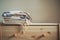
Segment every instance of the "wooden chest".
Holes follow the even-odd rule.
[[[24,27],[24,32],[21,36],[20,33],[18,37],[15,37],[7,38],[17,32],[19,29],[20,25],[14,24],[1,24],[0,27],[0,39],[3,40],[58,40],[58,35],[59,37],[58,33],[59,34],[58,30],[59,32],[58,25],[59,24],[53,23],[39,23],[35,24],[27,25]]]

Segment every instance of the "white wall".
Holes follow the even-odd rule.
[[[58,22],[59,17],[58,19],[59,15],[58,17],[58,1],[56,0],[0,0],[0,13],[2,14],[4,11],[15,10],[20,10],[24,11],[29,12],[32,18],[32,22]],[[2,21],[2,19],[0,19],[0,21]],[[1,16],[0,14],[0,18],[1,18]]]

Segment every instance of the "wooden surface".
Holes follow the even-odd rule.
[[[2,40],[2,32],[1,23],[0,26],[0,40]]]
[[[57,31],[57,27],[56,23],[53,27],[53,25],[45,25],[47,26],[43,25],[44,26],[40,25],[36,25],[34,26],[35,25],[26,26],[24,32],[23,36],[22,34],[21,36],[20,33],[18,37],[13,37],[9,39],[7,38],[17,32],[19,29],[19,27],[22,25],[16,24],[6,24],[0,23],[0,39],[3,40],[57,40],[57,33],[58,29]]]

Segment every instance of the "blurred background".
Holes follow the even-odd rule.
[[[0,22],[2,22],[3,21],[2,16],[1,16],[4,11],[13,11],[13,10],[20,10],[20,11],[25,11],[30,14],[31,17],[32,17],[32,22],[34,22],[34,23],[60,23],[60,12],[59,9],[60,9],[60,1],[59,0],[0,0]],[[15,26],[11,28],[15,30],[14,28],[15,28]],[[3,27],[8,29],[9,27]],[[1,32],[1,28],[0,28],[0,32]],[[4,34],[6,34],[4,33]],[[60,28],[59,28],[60,29]],[[59,30],[60,31],[60,30]],[[1,35],[1,34],[0,35]]]
[[[60,17],[59,13],[60,15],[59,10],[59,0],[0,0],[0,22],[2,22],[2,19],[1,14],[5,11],[19,10],[25,11],[29,13],[32,18],[32,22],[46,23],[55,23],[60,22],[60,18],[58,17]]]

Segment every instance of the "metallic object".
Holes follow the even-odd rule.
[[[31,18],[28,13],[21,11],[11,11],[7,12],[4,12],[2,15],[3,19],[3,23],[6,24],[22,24],[26,23],[27,20],[30,20],[31,22]]]

